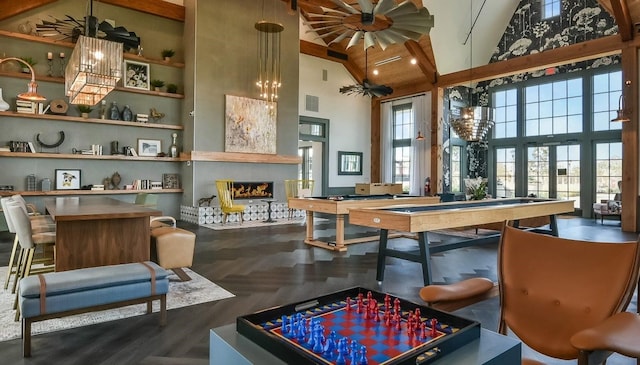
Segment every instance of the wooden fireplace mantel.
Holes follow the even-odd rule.
[[[199,161],[222,162],[253,163],[291,164],[298,164],[302,163],[301,157],[293,155],[263,154],[257,153],[218,152],[206,151],[191,151],[189,152],[184,152],[180,154],[180,159],[184,161]]]

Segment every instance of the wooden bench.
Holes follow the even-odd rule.
[[[144,262],[87,268],[29,276],[20,281],[19,289],[19,310],[22,316],[23,357],[31,356],[31,324],[34,322],[84,313],[109,309],[141,303],[147,303],[147,314],[152,313],[152,302],[160,299],[160,325],[164,326],[166,322],[166,296],[169,284],[167,271],[151,261]]]

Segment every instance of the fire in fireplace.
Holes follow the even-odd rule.
[[[265,198],[273,198],[273,182],[239,182],[233,181],[233,193],[234,199],[242,199]]]

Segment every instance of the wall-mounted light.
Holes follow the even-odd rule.
[[[628,122],[631,120],[625,115],[624,100],[624,96],[622,93],[619,98],[619,107],[617,111],[617,117],[611,120],[611,122]]]
[[[422,131],[418,131],[418,134],[416,138],[416,141],[424,141],[425,139],[424,135],[420,132]]]

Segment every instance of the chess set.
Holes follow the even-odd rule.
[[[300,363],[354,365],[378,365],[427,364],[478,338],[480,334],[480,326],[478,322],[459,317],[386,294],[360,287],[355,287],[306,301],[273,308],[237,318],[236,327],[238,332],[287,363]]]

